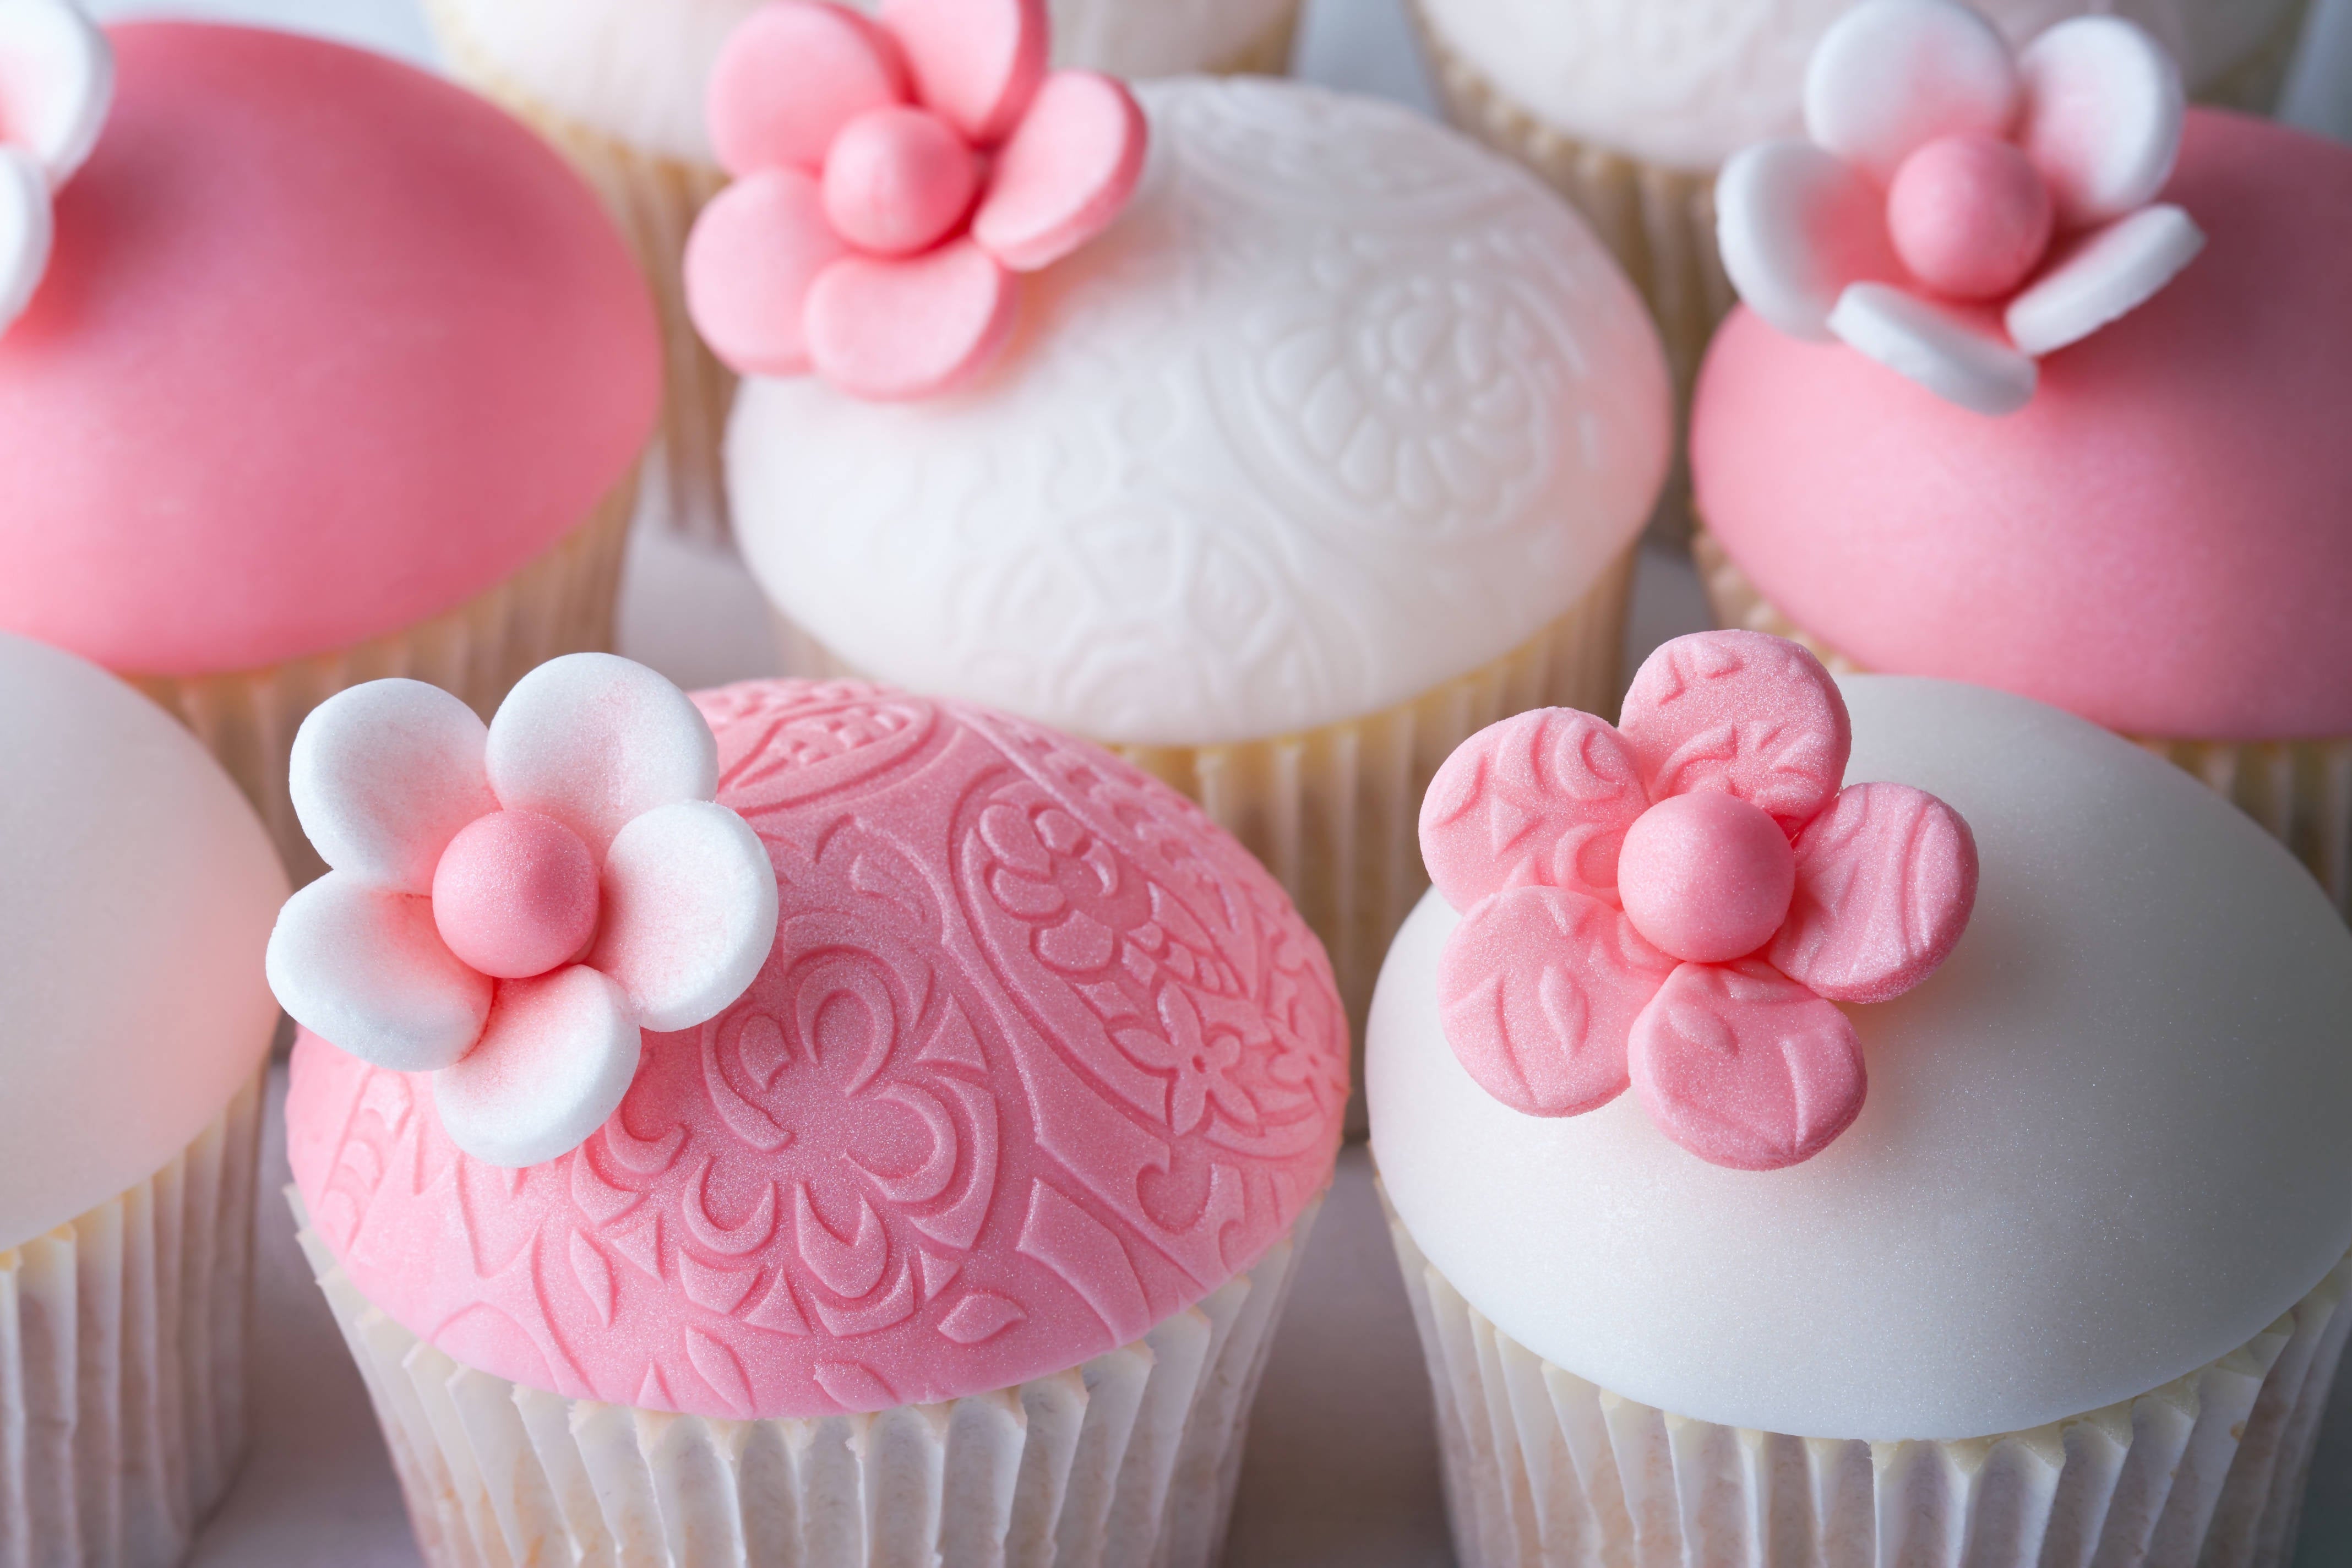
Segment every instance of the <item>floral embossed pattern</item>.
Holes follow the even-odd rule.
[[[719,742],[720,800],[752,824],[777,869],[781,910],[775,950],[746,995],[699,1029],[646,1037],[642,1068],[620,1111],[578,1152],[522,1171],[500,1171],[460,1155],[440,1129],[422,1083],[302,1041],[289,1110],[295,1171],[320,1230],[368,1299],[467,1365],[566,1394],[726,1417],[805,1415],[943,1399],[1012,1384],[1123,1343],[1251,1264],[1327,1181],[1347,1089],[1345,1026],[1322,952],[1269,877],[1185,801],[1101,752],[996,716],[857,685],[772,682],[698,696]]]

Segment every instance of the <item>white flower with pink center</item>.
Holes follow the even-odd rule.
[[[2148,33],[2122,18],[2093,15],[2060,23],[2016,55],[1990,23],[1956,0],[1865,0],[1829,28],[1811,61],[1803,103],[1807,136],[1748,147],[1726,164],[1716,191],[1725,268],[1746,305],[1780,330],[1808,341],[1841,341],[1957,404],[1992,416],[2017,411],[2033,396],[2041,358],[2089,336],[2152,298],[2202,249],[2204,236],[2183,209],[2154,201],[2170,176],[2181,137],[2184,96],[2178,67]]]
[[[740,816],[715,802],[718,771],[713,732],[686,695],[650,669],[607,654],[577,654],[543,664],[517,685],[488,726],[448,692],[412,679],[378,680],[336,694],[306,719],[292,748],[290,794],[306,833],[331,869],[285,905],[268,949],[268,981],[289,1015],[319,1037],[381,1068],[431,1074],[441,1124],[467,1154],[503,1167],[533,1165],[575,1149],[616,1110],[637,1072],[642,1031],[681,1031],[716,1016],[748,989],[772,948],[778,918],[777,882],[765,847]]]
[[[54,239],[53,199],[93,151],[110,106],[114,77],[112,51],[105,36],[70,0],[0,0],[0,333],[27,309],[47,271]]]

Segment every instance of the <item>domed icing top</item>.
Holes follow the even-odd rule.
[[[0,1055],[0,1252],[65,1223],[154,1173],[215,1119],[268,1055],[278,1015],[262,977],[261,955],[287,880],[264,830],[235,784],[183,727],[119,680],[75,657],[35,642],[0,634],[0,1002],[9,1018]]]
[[[473,1367],[564,1394],[722,1417],[801,1416],[947,1399],[1010,1385],[1120,1345],[1255,1262],[1328,1180],[1347,1092],[1346,1024],[1321,951],[1270,877],[1188,802],[1100,751],[984,711],[856,685],[766,681],[698,695],[719,740],[719,802],[749,820],[772,856],[781,890],[777,944],[746,995],[698,1029],[646,1036],[642,1068],[619,1112],[580,1150],[516,1173],[489,1168],[450,1144],[422,1080],[370,1068],[306,1034],[298,1043],[289,1104],[289,1153],[314,1222],[363,1294],[408,1328]]]
[[[1424,0],[1424,12],[1438,37],[1536,115],[1562,132],[1648,161],[1696,171],[1710,170],[1741,146],[1800,131],[1800,100],[1809,59],[1824,31],[1857,0]],[[2285,23],[2294,0],[1969,0],[2016,45],[2067,17],[2089,14],[2120,15],[2145,25],[2179,60],[2192,89],[2245,60]]]
[[[1150,124],[1151,158],[1125,216],[1082,251],[1024,280],[1021,323],[1003,358],[967,392],[908,406],[864,404],[814,381],[752,381],[739,398],[730,439],[730,488],[745,555],[777,605],[854,668],[908,686],[992,704],[1108,742],[1223,743],[1322,725],[1401,700],[1508,651],[1572,604],[1637,535],[1664,478],[1672,423],[1663,353],[1639,300],[1581,222],[1521,171],[1402,109],[1285,82],[1186,79],[1138,89]]]
[[[2081,720],[2005,692],[1908,678],[1860,676],[1841,682],[1853,727],[1847,783],[1887,782],[1931,791],[1966,817],[1980,854],[1972,921],[1942,969],[1903,998],[1851,1011],[1869,1063],[1870,1098],[1845,1134],[1810,1163],[1767,1174],[1717,1169],[1673,1144],[1631,1096],[1576,1119],[1523,1116],[1479,1088],[1447,1045],[1439,1006],[1440,953],[1461,919],[1433,893],[1402,930],[1384,969],[1367,1035],[1372,1147],[1396,1210],[1433,1266],[1500,1329],[1549,1361],[1624,1396],[1696,1419],[1803,1436],[1946,1440],[2026,1429],[2133,1397],[2222,1357],[2263,1330],[2340,1261],[2352,1239],[2352,936],[2301,868],[2254,824],[2180,770]]]
[[[1720,330],[1698,384],[1691,449],[1700,514],[1759,591],[1797,625],[1870,669],[1970,680],[2019,691],[2134,735],[2241,741],[2321,738],[2352,733],[2352,531],[2342,520],[2352,460],[2337,426],[2352,390],[2352,305],[2337,262],[2352,245],[2352,150],[2242,115],[2190,110],[2177,172],[2166,193],[2208,233],[2208,247],[2166,290],[2111,327],[2042,361],[2040,388],[2021,411],[1993,420],[1954,405],[1842,345],[1798,342],[1741,310]]]
[[[579,524],[631,468],[658,413],[659,343],[643,279],[592,193],[534,136],[475,97],[384,58],[315,40],[242,28],[143,23],[112,30],[119,78],[112,111],[89,162],[57,195],[55,252],[31,307],[0,340],[0,625],[139,675],[191,675],[242,669],[348,646],[442,612],[489,588]]]

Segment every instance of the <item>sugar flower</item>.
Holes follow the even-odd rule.
[[[105,34],[69,0],[0,0],[0,334],[28,307],[47,270],[54,237],[52,201],[93,151],[110,106],[114,76],[112,53]]]

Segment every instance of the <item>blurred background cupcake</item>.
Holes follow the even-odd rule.
[[[2278,1564],[2291,1560],[2312,1445],[2351,1321],[2352,1152],[2341,1131],[2352,1103],[2352,940],[2289,856],[2194,781],[2082,720],[2006,692],[1903,677],[1830,678],[1788,642],[1718,632],[1670,642],[1633,683],[1621,732],[1582,714],[1532,715],[1475,739],[1445,770],[1423,821],[1438,885],[1398,937],[1373,1009],[1368,1066],[1373,1145],[1431,1373],[1458,1561],[1471,1568],[1570,1561],[2030,1568],[2054,1563]],[[1486,829],[1505,817],[1530,827],[1508,843]]]
[[[279,1016],[262,976],[262,951],[288,882],[253,811],[213,759],[165,714],[113,677],[56,648],[0,634],[0,1001],[9,1023],[0,1047],[0,1562],[171,1568],[229,1485],[243,1455],[262,1073]]]
[[[710,71],[728,36],[767,0],[425,0],[426,12],[453,73],[524,118],[562,150],[604,195],[653,284],[663,314],[667,388],[662,435],[648,471],[648,503],[668,527],[722,544],[730,529],[720,449],[736,375],[705,348],[688,321],[679,274],[681,252],[697,212],[727,180],[714,154],[703,110]],[[1134,78],[1193,72],[1283,72],[1289,58],[1300,0],[1030,0],[1040,18],[1051,13],[1055,63]],[[881,8],[875,0],[857,0],[865,13]]]
[[[378,56],[268,31],[186,24],[126,24],[100,36],[62,0],[26,0],[0,17],[37,71],[22,80],[75,82],[78,111],[45,188],[26,206],[55,241],[35,265],[22,313],[0,310],[0,627],[65,647],[131,679],[197,731],[258,805],[299,880],[315,870],[284,793],[288,751],[303,714],[351,681],[399,672],[428,676],[487,710],[523,671],[553,654],[607,644],[638,456],[654,426],[659,395],[658,342],[645,289],[614,227],[577,177],[522,127],[474,97]],[[77,173],[63,155],[95,145]]]
[[[307,1248],[374,1400],[427,1563],[656,1560],[682,1568],[747,1561],[1210,1564],[1220,1550],[1255,1387],[1299,1249],[1330,1177],[1348,1089],[1345,1024],[1319,948],[1270,877],[1185,800],[1099,750],[989,712],[851,683],[751,682],[688,699],[639,666],[583,654],[528,677],[488,729],[447,695],[405,681],[360,687],[313,716],[297,762],[305,819],[336,868],[288,904],[269,948],[272,984],[301,1024],[286,1114]]]

